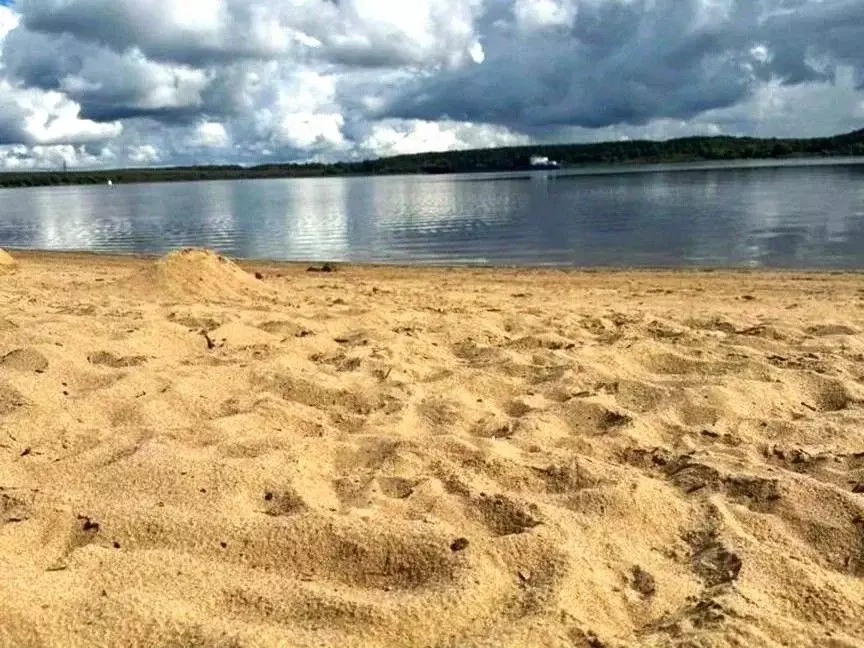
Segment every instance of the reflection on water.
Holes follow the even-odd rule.
[[[329,259],[344,258],[347,252],[348,211],[346,207],[348,191],[347,183],[339,180],[317,178],[304,182],[281,183],[285,198],[283,215],[284,223],[282,229],[281,250],[272,250],[264,256],[270,256],[274,251],[278,257],[284,255],[290,258],[301,256]]]
[[[814,165],[767,166],[701,165],[659,167],[643,172],[501,174],[469,176],[330,178],[0,190],[0,247],[161,253],[180,246],[206,246],[234,256],[294,260],[396,262],[470,262],[612,266],[864,267],[864,165],[860,161],[820,162]]]

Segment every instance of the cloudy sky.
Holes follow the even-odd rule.
[[[351,159],[410,152],[542,142],[564,142],[724,133],[766,136],[816,136],[864,128],[864,0],[0,0],[0,168],[55,168],[64,161],[77,167]]]

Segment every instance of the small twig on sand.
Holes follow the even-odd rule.
[[[207,350],[211,350],[215,348],[215,343],[210,337],[206,330],[201,330],[201,335],[205,338],[207,345]]]

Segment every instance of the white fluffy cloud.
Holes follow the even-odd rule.
[[[395,155],[410,154],[431,151],[444,151],[522,145],[531,142],[528,137],[515,134],[502,127],[445,121],[431,122],[415,120],[388,120],[374,125],[369,134],[360,144],[361,149],[371,154],[384,155]]]
[[[250,103],[258,107],[253,113],[255,133],[258,139],[273,148],[291,147],[311,152],[330,150],[342,150],[346,144],[342,129],[345,123],[340,107],[335,100],[335,80],[333,76],[320,74],[310,70],[298,69],[282,76],[276,85],[261,83],[248,96]],[[278,69],[272,69],[271,75],[278,75]]]
[[[70,167],[92,167],[113,165],[116,161],[116,154],[108,147],[93,151],[84,146],[77,146],[67,145],[32,146],[18,145],[0,147],[0,170],[15,171],[32,169],[47,170],[59,170],[64,164]]]
[[[13,8],[0,4],[0,164],[6,167],[44,166],[64,161],[71,165],[176,164],[207,161],[259,162],[344,159],[425,151],[521,144],[536,141],[576,141],[721,133],[808,137],[864,127],[864,3],[857,0],[681,0],[675,3],[647,0],[285,0],[16,0]]]
[[[136,165],[151,165],[162,161],[160,153],[155,146],[150,145],[129,146],[125,152],[127,159],[132,163]]]
[[[576,16],[577,6],[574,0],[515,0],[513,9],[517,24],[520,29],[529,31],[542,30],[552,28],[571,28]]]
[[[18,14],[12,11],[9,7],[0,4],[0,43],[1,45],[4,38],[10,31],[18,26],[20,20]]]
[[[230,142],[230,138],[225,128],[221,123],[205,121],[199,124],[188,144],[192,147],[220,149],[228,146]]]
[[[37,146],[60,143],[65,144],[79,144],[96,142],[118,137],[122,132],[122,125],[116,122],[100,123],[80,117],[80,105],[69,99],[64,93],[27,87],[5,78],[3,61],[0,57],[0,144],[23,144]],[[0,6],[0,48],[9,34],[19,27],[20,17],[6,6]]]
[[[97,142],[115,138],[121,134],[123,129],[119,122],[99,123],[80,117],[80,106],[59,92],[25,88],[14,86],[5,80],[0,80],[0,143],[18,143],[39,145],[63,143],[68,144],[77,144]]]

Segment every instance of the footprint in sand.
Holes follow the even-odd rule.
[[[171,322],[183,326],[191,330],[204,330],[208,331],[216,329],[222,325],[223,321],[207,316],[198,316],[191,314],[179,314],[171,311],[166,318]]]
[[[407,499],[413,494],[416,487],[420,482],[416,480],[399,477],[378,477],[376,480],[381,493],[390,498],[395,499]]]
[[[18,489],[7,491],[0,486],[0,526],[7,524],[16,524],[25,521],[31,517],[33,510],[32,508],[34,496],[33,491]]]
[[[264,504],[263,510],[267,515],[275,517],[284,516],[291,516],[306,511],[308,507],[305,502],[299,494],[291,488],[285,489],[272,489],[265,492],[262,499]]]
[[[360,369],[363,363],[362,359],[356,356],[350,357],[340,351],[340,352],[329,354],[318,353],[312,354],[308,359],[317,364],[331,367],[340,373],[356,371]]]
[[[576,347],[576,343],[568,338],[554,334],[550,333],[546,334],[536,335],[522,337],[507,343],[505,346],[511,349],[521,351],[529,351],[543,349],[554,351],[566,350],[570,350]]]
[[[382,395],[369,397],[365,394],[343,388],[328,388],[317,383],[286,375],[259,375],[253,378],[253,385],[262,390],[271,391],[277,394],[284,400],[324,411],[341,410],[332,413],[343,415],[352,415],[365,417],[379,411],[391,412],[399,403]]]
[[[632,418],[627,414],[609,409],[599,403],[578,400],[574,400],[566,403],[561,406],[563,417],[569,425],[573,434],[599,435],[610,433],[627,426],[632,422]]]
[[[110,352],[104,351],[99,351],[88,354],[87,358],[89,363],[96,366],[104,366],[112,368],[126,368],[139,366],[147,361],[146,356],[118,356]]]
[[[726,373],[729,368],[728,364],[698,359],[668,352],[648,353],[642,359],[642,365],[649,372],[654,374],[675,376],[692,374],[711,375],[720,375]]]
[[[819,325],[814,325],[806,328],[805,332],[809,335],[817,337],[838,336],[846,336],[857,335],[859,331],[849,326],[834,324],[823,324]]]
[[[506,404],[505,410],[508,416],[517,419],[525,416],[536,409],[525,399],[515,399]]]
[[[597,486],[598,480],[588,473],[576,460],[567,464],[554,464],[541,468],[533,468],[534,473],[542,480],[545,492],[558,495],[570,494],[586,488],[591,488]]]
[[[719,540],[715,531],[711,530],[704,530],[689,534],[686,539],[691,548],[691,565],[694,572],[702,579],[706,586],[711,587],[729,584],[738,579],[743,565],[739,556],[727,549],[725,545]]]
[[[503,495],[490,496],[482,494],[478,497],[470,500],[469,507],[479,515],[480,519],[493,536],[499,537],[524,533],[543,523],[537,517],[515,501]]]
[[[511,439],[519,430],[521,426],[519,419],[507,419],[494,415],[486,415],[476,422],[471,428],[471,434],[476,437],[494,439]]]
[[[22,394],[12,387],[4,383],[0,382],[0,416],[4,416],[10,414],[28,403]]]
[[[419,416],[434,427],[443,430],[448,429],[457,423],[463,418],[462,413],[462,409],[459,403],[442,397],[431,397],[422,401],[416,408]]]
[[[286,338],[301,338],[313,336],[314,332],[308,328],[296,322],[281,320],[272,320],[257,325],[258,328],[268,333]]]
[[[469,366],[477,368],[487,367],[501,362],[504,358],[502,352],[497,348],[479,345],[472,340],[464,340],[453,345],[451,349],[454,356],[461,360],[465,361]]]
[[[0,367],[17,371],[26,372],[44,373],[48,369],[49,365],[47,358],[38,350],[30,348],[15,349],[0,358]]]
[[[838,412],[846,409],[856,402],[845,383],[839,380],[827,378],[820,376],[811,376],[805,383],[809,401],[804,404],[821,412]]]

